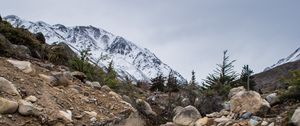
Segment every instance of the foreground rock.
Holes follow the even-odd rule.
[[[273,105],[277,103],[278,101],[279,103],[279,98],[277,94],[278,93],[271,93],[273,94],[268,94],[270,95],[266,96],[266,100],[268,101],[270,105]]]
[[[18,108],[18,103],[14,101],[13,101],[0,97],[0,114],[11,114],[16,112]]]
[[[138,106],[140,109],[140,110],[144,111],[147,115],[157,115],[152,109],[149,103],[141,99],[137,99],[136,102]]]
[[[20,96],[20,95],[16,88],[14,84],[13,84],[9,81],[2,77],[0,77],[0,91],[11,95],[15,95]]]
[[[295,111],[291,119],[291,121],[294,125],[299,126],[300,126],[300,107],[298,107]]]
[[[24,72],[25,73],[30,73],[34,71],[34,69],[32,67],[31,63],[27,61],[12,60],[8,59],[10,60],[7,60],[7,61]]]
[[[39,112],[37,108],[31,103],[27,101],[23,100],[19,100],[19,106],[18,111],[21,115],[28,116],[30,115],[37,116],[39,115]]]
[[[201,116],[198,110],[193,106],[190,105],[182,109],[174,116],[173,121],[175,124],[179,125],[188,126],[193,124],[197,119],[201,118]]]
[[[230,108],[232,112],[242,114],[245,112],[250,112],[254,114],[259,114],[267,112],[270,107],[269,103],[265,100],[261,98],[260,94],[254,91],[241,91],[239,92],[233,96],[232,97],[230,101]]]

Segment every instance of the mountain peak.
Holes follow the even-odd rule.
[[[83,49],[90,48],[92,54],[91,59],[95,61],[103,55],[107,55],[109,58],[101,61],[98,65],[101,66],[107,66],[110,61],[113,60],[115,68],[121,78],[129,77],[133,80],[150,81],[150,79],[155,77],[159,74],[168,75],[170,71],[174,71],[174,74],[180,82],[186,82],[186,80],[177,72],[157,58],[154,53],[145,48],[140,47],[133,43],[120,36],[117,36],[100,28],[95,27],[90,25],[88,26],[79,26],[69,27],[62,24],[58,24],[52,25],[45,23],[47,22],[39,21],[35,22],[24,20],[14,15],[10,15],[3,18],[10,23],[16,27],[21,27],[25,28],[34,33],[41,32],[44,34],[47,43],[51,44],[55,42],[64,42],[71,46],[75,52],[79,53],[78,51]]]
[[[266,71],[276,67],[284,64],[290,62],[292,62],[300,60],[300,46],[299,48],[295,50],[295,51],[285,58],[280,59],[277,63],[272,65],[272,66],[265,68],[264,72],[265,71]]]

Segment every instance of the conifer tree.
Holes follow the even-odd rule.
[[[166,80],[165,79],[162,74],[159,74],[158,76],[152,79],[151,80],[151,84],[152,82],[150,89],[152,91],[164,91],[165,87],[164,83],[165,83]]]
[[[240,77],[240,84],[249,90],[254,90],[256,83],[255,85],[255,81],[254,81],[252,76],[251,75],[253,74],[253,70],[250,69],[248,65],[244,65],[242,69],[242,71]],[[248,84],[249,82],[249,86]]]
[[[223,53],[223,57],[222,62],[221,64],[217,64],[217,67],[213,74],[209,74],[205,80],[204,81],[203,86],[207,89],[213,89],[217,91],[222,94],[223,93],[227,93],[222,89],[230,87],[236,79],[237,78],[237,74],[236,73],[233,69],[234,68],[233,63],[236,61],[234,60],[229,60],[229,57],[227,53],[229,51],[225,50]],[[224,90],[228,90],[230,89],[226,89]]]
[[[106,84],[111,88],[116,88],[117,86],[118,81],[117,78],[117,74],[114,69],[113,66],[113,61],[111,61],[108,66],[107,71],[107,72],[106,76],[104,80],[105,80],[105,84]]]
[[[174,75],[174,72],[171,70],[169,74],[168,79],[166,85],[166,91],[169,92],[175,92],[179,91],[179,87],[177,79]]]

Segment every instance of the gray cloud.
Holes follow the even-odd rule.
[[[78,0],[28,0],[24,1],[12,0],[6,1],[2,0],[0,6],[2,15],[14,14],[26,19],[35,21],[42,20],[51,24],[59,23],[71,26],[76,25],[92,25],[100,27],[117,35],[123,36],[141,46],[148,48],[166,63],[183,74],[186,78],[190,79],[190,73],[193,69],[197,72],[197,76],[199,81],[214,69],[217,63],[221,62],[222,51],[228,48],[232,59],[236,59],[236,70],[240,69],[242,65],[248,64],[253,68],[255,72],[260,72],[267,66],[271,65],[281,58],[286,56],[299,47],[300,19],[300,1],[294,0],[283,1],[275,0],[250,0],[246,1],[236,0],[228,0],[224,1],[212,0],[110,0],[90,0],[86,1]]]

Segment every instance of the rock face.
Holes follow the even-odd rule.
[[[236,94],[241,91],[246,91],[246,90],[243,86],[239,86],[241,87],[232,88],[229,93],[228,96],[229,99]]]
[[[260,94],[254,91],[241,91],[231,97],[230,104],[231,110],[232,112],[241,114],[244,112],[250,112],[254,114],[263,113],[267,111],[270,107],[269,103],[265,100],[261,98]]]
[[[0,77],[0,91],[3,92],[4,92],[8,94],[20,96],[20,95],[15,86],[13,85],[15,84],[13,84],[9,81],[2,77]]]
[[[188,126],[195,122],[197,119],[201,117],[201,116],[198,110],[193,106],[190,105],[184,108],[174,116],[173,121],[174,123],[179,125]]]
[[[0,97],[0,114],[8,114],[15,113],[17,111],[18,107],[18,103],[14,101],[13,101]]]
[[[7,60],[8,62],[12,64],[16,67],[23,71],[25,73],[30,73],[34,71],[35,70],[31,67],[31,63],[27,61],[12,60]]]
[[[300,126],[300,107],[298,107],[295,111],[291,119],[291,121],[294,125],[299,126]]]

